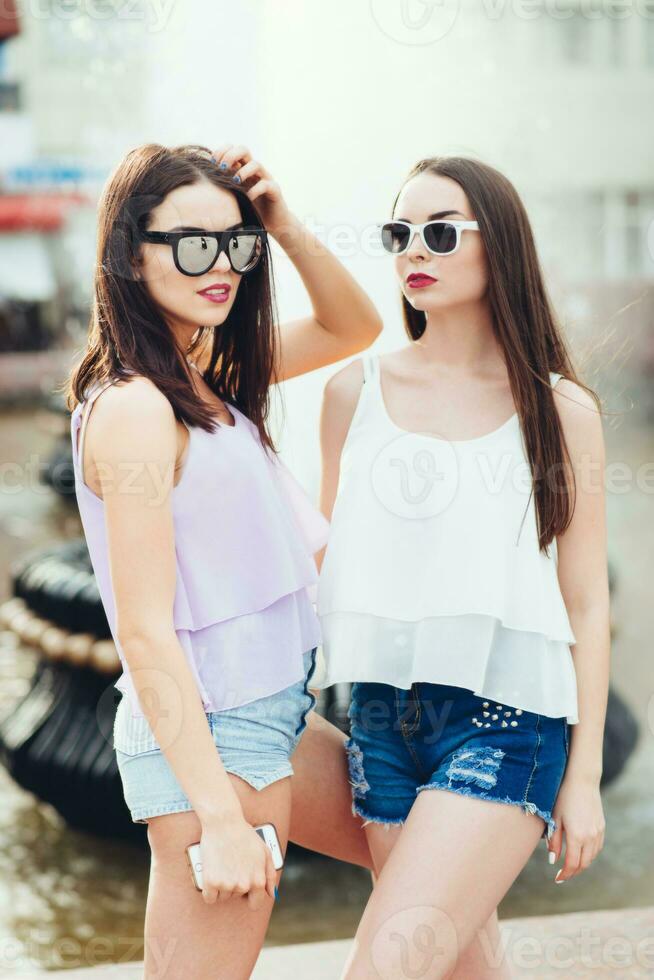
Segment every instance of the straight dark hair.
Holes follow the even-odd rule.
[[[485,247],[489,269],[488,300],[495,336],[503,352],[531,471],[540,551],[549,555],[548,547],[553,538],[563,533],[572,519],[576,497],[576,483],[553,395],[548,373],[559,373],[580,386],[594,399],[601,414],[602,410],[600,397],[578,377],[547,293],[528,216],[516,189],[506,177],[491,166],[470,158],[448,156],[422,159],[412,168],[404,183],[419,174],[426,173],[450,178],[460,185],[466,194]],[[405,330],[411,340],[418,340],[426,328],[426,313],[414,309],[403,294],[402,305]],[[393,204],[392,215],[399,199],[399,191]]]
[[[277,322],[269,247],[265,243],[258,266],[241,280],[233,307],[223,324],[215,328],[201,326],[188,351],[182,351],[159,308],[150,297],[145,284],[136,276],[140,246],[139,230],[147,229],[152,210],[174,189],[205,180],[235,195],[244,223],[264,227],[259,214],[243,188],[232,183],[230,171],[219,172],[208,148],[196,144],[169,148],[150,143],[131,150],[108,179],[98,205],[97,258],[87,348],[80,362],[74,367],[63,389],[69,411],[84,399],[90,383],[129,380],[132,371],[151,380],[171,402],[176,419],[212,432],[218,420],[193,388],[186,357],[196,352],[205,382],[220,399],[233,403],[256,425],[264,446],[275,449],[267,428],[269,389],[275,368],[278,339]]]

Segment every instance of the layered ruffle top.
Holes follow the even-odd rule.
[[[212,434],[199,427],[189,427],[189,446],[181,478],[171,492],[176,560],[176,585],[173,610],[174,629],[196,680],[206,712],[229,709],[279,691],[304,678],[303,653],[320,644],[321,632],[313,601],[318,577],[313,555],[326,543],[329,524],[281,460],[261,443],[257,427],[235,405],[229,405],[236,425],[218,424]],[[108,559],[104,503],[83,481],[80,463],[84,442],[77,446],[77,432],[93,401],[112,381],[96,387],[72,412],[71,433],[77,502],[98,587],[123,670],[115,685],[128,699],[134,717],[144,718],[116,629],[116,612]]]
[[[517,413],[495,430],[474,440],[452,441],[404,430],[393,423],[385,407],[377,356],[364,355],[364,382],[342,452],[338,488],[318,588],[317,607],[323,634],[321,669],[311,682],[317,688],[344,681],[376,681],[407,689],[416,681],[462,686],[487,699],[550,716],[565,716],[570,724],[578,722],[576,676],[570,648],[575,640],[558,581],[556,541],[549,557],[539,550],[531,476]],[[550,380],[553,386],[561,375],[552,374]]]

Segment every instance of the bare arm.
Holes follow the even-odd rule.
[[[604,480],[605,454],[601,417],[592,398],[573,382],[564,379],[555,387],[554,400],[558,410],[576,482],[576,505],[570,525],[557,539],[559,582],[576,640],[572,652],[577,679],[579,723],[570,728],[571,737],[569,759],[553,812],[558,825],[549,847],[558,859],[562,845],[562,829],[566,834],[566,853],[564,865],[557,874],[557,881],[565,881],[587,868],[603,847],[605,823],[599,788],[602,771],[602,747],[608,695],[610,656],[610,627]]]
[[[290,212],[286,224],[275,234],[279,242],[292,260],[306,287],[313,309],[312,315],[284,323],[280,328],[280,346],[276,381],[282,381],[300,375],[353,355],[367,348],[381,332],[382,321],[372,301],[338,259]]]
[[[601,419],[594,402],[581,388],[563,378],[555,390],[555,398],[573,466],[577,486],[575,511],[568,529],[557,538],[559,582],[576,640],[572,650],[578,682],[579,702],[579,724],[574,726],[568,768],[599,782],[602,771],[602,745],[608,693],[610,649],[609,596],[604,480],[605,452]]]
[[[212,850],[204,892],[205,900],[215,901],[219,892],[261,890],[268,880],[270,894],[274,894],[274,869],[267,859],[268,850],[244,818],[241,805],[214,744],[197,685],[175,631],[172,612],[176,585],[176,561],[171,499],[176,448],[175,418],[169,402],[149,380],[140,377],[123,386],[109,387],[94,407],[92,458],[102,487],[112,582],[116,607],[116,634],[128,664],[143,712],[161,749],[203,826],[203,833],[219,831],[220,844]]]
[[[360,395],[363,382],[363,369],[361,359],[357,359],[343,368],[330,378],[325,387],[322,405],[320,423],[321,458],[320,509],[327,519],[331,519],[339,482],[341,453],[356,407]],[[326,547],[315,555],[318,568],[320,571]]]

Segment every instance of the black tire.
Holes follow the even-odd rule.
[[[10,571],[13,594],[22,599],[35,614],[51,621],[61,628],[76,633],[90,633],[101,639],[109,639],[111,635],[97,585],[86,543],[83,537],[36,552],[32,552],[13,565]]]

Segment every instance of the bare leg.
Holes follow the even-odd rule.
[[[496,908],[483,927],[478,931],[459,957],[455,970],[451,975],[451,980],[505,980],[511,976],[504,961],[494,966],[494,952],[500,949],[501,936]],[[370,822],[365,825],[365,831],[375,863],[376,875],[379,875],[399,837],[402,829],[401,825]],[[373,872],[373,880],[376,884],[377,878]]]
[[[403,825],[389,823],[385,824],[378,822],[370,822],[365,824],[364,831],[367,837],[370,851],[373,860],[375,879],[376,881],[399,838]]]
[[[214,980],[218,975],[223,980],[245,980],[250,977],[263,943],[274,901],[269,897],[258,911],[252,911],[245,896],[233,897],[222,903],[207,905],[193,884],[185,855],[186,846],[200,839],[200,823],[193,810],[150,818],[148,825],[148,838],[151,850],[151,864],[145,923],[144,980]],[[240,800],[246,820],[253,825],[269,821],[275,823],[283,853],[287,846],[291,796],[290,777],[279,780],[259,792],[237,776],[229,774]],[[277,873],[277,883],[283,873],[283,869]]]
[[[351,813],[352,799],[345,745],[347,738],[342,731],[313,710],[308,717],[308,723],[297,748],[291,757],[294,773],[291,781],[292,803],[289,839],[306,848],[353,864],[372,869],[372,860],[361,818]]]
[[[509,980],[512,974],[509,966],[502,955],[502,940],[496,908],[484,925],[480,928],[459,957],[454,972],[450,974],[449,980]]]
[[[394,978],[416,973],[431,980],[470,976],[463,953],[486,925],[492,929],[492,917],[500,901],[529,858],[542,836],[543,824],[540,818],[517,807],[442,790],[422,790],[386,859],[359,926],[352,951],[342,974],[342,980]],[[481,943],[482,971],[474,973],[474,978],[504,976],[496,964],[502,950]],[[370,847],[375,858],[375,843],[383,829],[370,832],[367,824]],[[479,955],[473,946],[469,956]]]

